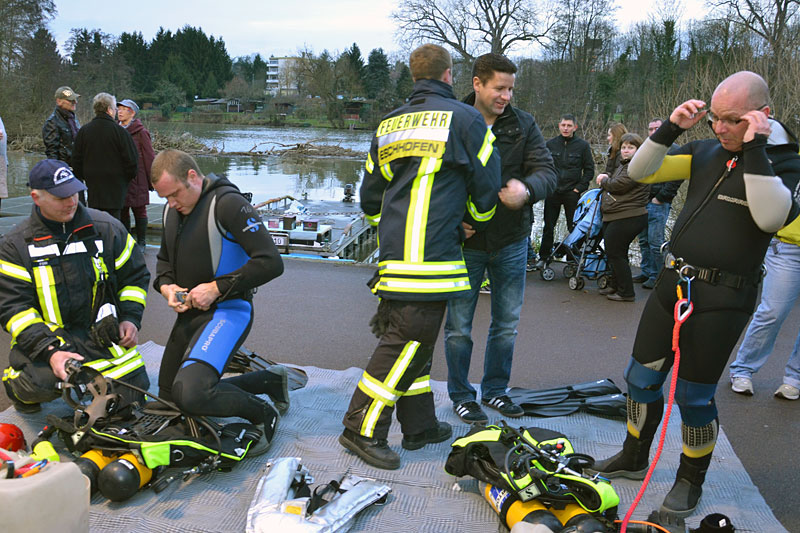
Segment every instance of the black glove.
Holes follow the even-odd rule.
[[[120,339],[119,330],[119,324],[117,318],[112,315],[108,315],[103,318],[92,325],[89,332],[90,338],[98,345],[102,347],[108,347],[118,343]]]
[[[381,338],[386,332],[390,323],[390,308],[389,303],[386,299],[381,299],[376,312],[371,319],[369,323],[372,332],[376,337]]]

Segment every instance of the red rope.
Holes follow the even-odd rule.
[[[674,353],[674,359],[667,403],[659,441],[656,452],[640,488],[633,502],[623,520],[620,529],[620,533],[626,533],[627,527],[633,513],[643,496],[655,468],[660,458],[664,444],[669,421],[673,405],[680,361],[679,334],[681,326],[693,311],[693,304],[685,298],[679,298],[675,305],[674,312],[675,323],[673,328],[672,343],[672,349]],[[682,306],[686,306],[684,311]]]

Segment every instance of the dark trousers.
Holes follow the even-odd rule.
[[[563,192],[557,192],[545,199],[544,208],[544,223],[542,237],[539,250],[539,256],[542,261],[551,256],[553,244],[555,227],[563,205],[568,231],[571,232],[574,228],[575,224],[573,220],[574,215],[580,195],[572,190]]]
[[[426,302],[398,301],[389,300],[389,324],[373,354],[352,397],[343,421],[346,428],[366,437],[380,439],[387,438],[393,410],[397,407],[397,417],[404,435],[413,435],[434,427],[436,423],[433,395],[430,388],[430,370],[433,351],[446,309],[446,301]]]
[[[628,260],[628,249],[633,240],[647,225],[647,214],[611,221],[603,224],[605,248],[608,261],[614,274],[616,291],[621,296],[628,297],[635,296],[630,266]]]

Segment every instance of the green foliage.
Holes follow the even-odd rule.
[[[181,88],[168,81],[162,80],[158,85],[153,95],[161,102],[159,107],[164,118],[169,118],[171,114],[175,111],[177,107],[183,104],[185,100],[184,94]]]
[[[369,98],[375,98],[383,92],[391,89],[390,71],[388,59],[382,48],[377,48],[370,52],[364,80],[367,96]]]

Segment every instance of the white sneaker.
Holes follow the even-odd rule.
[[[731,384],[732,382],[731,389],[735,392],[741,394],[753,396],[754,392],[751,378],[745,377],[740,376],[738,377],[731,377]]]
[[[786,384],[782,384],[776,391],[774,394],[776,397],[788,400],[797,400],[800,396],[800,390],[796,387]]]

